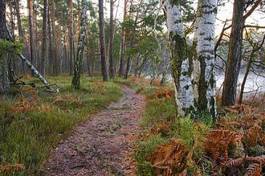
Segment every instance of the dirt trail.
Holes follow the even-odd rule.
[[[137,94],[132,90],[126,87],[123,88],[124,96],[117,102],[112,104],[106,109],[97,114],[93,115],[88,121],[82,124],[75,129],[70,137],[62,142],[51,155],[50,159],[47,162],[44,167],[43,175],[52,176],[90,176],[135,175],[135,170],[133,162],[129,156],[132,152],[133,142],[138,130],[138,121],[144,109],[145,102],[143,96]]]

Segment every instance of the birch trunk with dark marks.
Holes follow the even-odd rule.
[[[49,13],[48,4],[48,0],[44,0],[43,17],[43,29],[42,33],[43,37],[42,42],[42,54],[40,66],[40,73],[43,75],[45,75],[45,68],[48,57],[48,41],[47,43],[48,37],[48,11]]]
[[[74,89],[80,89],[80,79],[82,66],[83,56],[84,47],[86,35],[87,21],[88,21],[87,17],[88,5],[86,1],[87,0],[82,0],[82,7],[80,19],[80,28],[79,41],[78,43],[76,56],[74,62],[74,73],[72,81],[72,85]]]
[[[22,54],[18,54],[18,56],[22,61],[22,62],[26,64],[31,71],[32,75],[37,78],[44,84],[47,89],[53,92],[59,92],[59,90],[57,88],[55,89],[52,88],[49,83],[45,78],[44,76],[40,74],[40,73],[34,65]],[[6,30],[8,40],[13,41],[14,41],[14,36],[12,36],[12,35],[8,28],[7,27],[5,28]]]
[[[6,93],[9,89],[10,86],[9,85],[8,66],[7,63],[7,55],[4,53],[0,53],[0,93]],[[0,40],[5,40],[7,39],[6,22],[6,4],[5,0],[0,0]]]
[[[167,20],[167,26],[169,34],[170,46],[170,52],[171,56],[170,56],[172,67],[172,76],[174,80],[176,106],[178,116],[184,116],[191,113],[194,109],[194,102],[193,89],[191,75],[192,72],[191,67],[191,61],[188,54],[188,45],[185,38],[182,20],[182,14],[181,9],[180,2],[177,1],[167,0],[162,1]]]
[[[113,12],[114,4],[114,0],[110,0],[110,31],[109,48],[109,68],[110,78],[113,79],[115,75],[114,63],[113,56],[113,48],[114,32],[114,25]]]
[[[200,63],[200,68],[198,90],[198,108],[199,112],[206,112],[210,114],[214,119],[216,115],[216,103],[215,96],[216,82],[214,66],[215,67],[214,43],[215,29],[215,25],[217,10],[217,0],[199,0],[199,7],[198,5],[199,13],[196,36],[197,42],[196,48],[197,52],[197,57]]]
[[[70,71],[70,75],[72,75],[73,69],[74,52],[74,43],[73,36],[74,38],[73,25],[73,4],[72,0],[68,0],[67,2],[68,12],[68,17],[67,21],[68,25],[68,30],[69,46],[69,63]]]
[[[99,1],[99,34],[100,50],[101,66],[102,75],[103,77],[103,81],[108,81],[109,77],[107,67],[106,57],[105,48],[105,41],[104,20],[104,7],[103,0],[99,0],[98,3]]]
[[[245,21],[243,16],[244,14],[245,1],[239,0],[235,0],[234,3],[233,14],[232,23],[232,27],[230,36],[229,47],[227,64],[225,72],[225,77],[222,96],[222,105],[225,106],[230,106],[236,104],[237,84],[240,69],[241,61],[242,40],[243,36],[243,29]]]

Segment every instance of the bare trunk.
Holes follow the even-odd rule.
[[[104,9],[103,0],[99,0],[99,35],[100,49],[101,65],[102,74],[103,78],[104,81],[108,81],[109,78],[107,68],[106,56],[105,49],[105,45],[104,24]]]
[[[74,39],[73,24],[73,4],[72,0],[68,0],[67,2],[68,10],[68,30],[69,46],[69,67],[70,74],[71,76],[73,72],[73,68],[74,52],[74,41],[73,37]]]
[[[235,0],[234,3],[232,26],[230,37],[229,46],[228,58],[227,63],[225,74],[225,78],[224,83],[222,97],[222,105],[225,106],[230,106],[236,104],[237,84],[238,78],[240,70],[241,61],[241,57],[242,41],[243,28],[245,21],[243,16],[244,12],[245,1],[239,0]]]
[[[80,89],[80,81],[82,65],[83,58],[83,54],[85,41],[87,24],[87,14],[88,6],[86,0],[82,0],[82,7],[80,19],[80,28],[79,39],[77,49],[77,51],[74,63],[74,75],[72,81],[72,85],[74,89]]]
[[[176,105],[177,111],[178,116],[184,116],[191,113],[194,109],[194,102],[192,82],[191,76],[190,59],[188,55],[188,48],[184,34],[183,26],[182,21],[182,15],[180,3],[177,0],[177,2],[169,0],[165,0],[163,3],[164,8],[167,20],[167,25],[169,34],[171,58],[172,70],[172,76],[174,80],[175,94]]]
[[[30,59],[31,63],[33,63],[34,65],[35,61],[35,50],[34,46],[35,44],[34,31],[33,16],[33,0],[28,0],[28,4],[29,18],[29,31],[30,45],[29,43],[30,47]]]
[[[125,68],[124,69],[125,65],[124,56],[125,56],[126,40],[126,32],[124,27],[122,27],[121,40],[120,56],[119,71],[119,76],[124,76]],[[127,5],[128,1],[126,0],[124,0],[124,8],[123,21],[125,21],[127,16]]]
[[[0,57],[0,93],[6,93],[9,89],[9,80],[8,73],[7,58],[6,54],[1,54]],[[6,28],[6,7],[5,0],[0,0],[0,40],[5,40],[7,39]]]
[[[200,0],[198,9],[199,11],[198,23],[198,27],[196,32],[197,44],[197,56],[200,63],[200,68],[198,90],[198,110],[201,112],[206,112],[210,114],[214,119],[216,115],[216,108],[215,91],[216,87],[215,70],[214,71],[215,64],[214,45],[215,29],[215,25],[217,9],[217,0]]]
[[[110,32],[109,47],[109,65],[110,77],[112,80],[115,76],[114,62],[113,59],[113,48],[114,32],[114,25],[113,12],[114,4],[114,0],[110,0]]]
[[[48,4],[48,0],[44,0],[43,18],[43,29],[42,33],[43,37],[42,42],[42,54],[40,66],[40,72],[44,77],[45,75],[45,68],[48,57],[48,47],[47,43],[48,44],[47,40],[48,34],[48,11],[49,13]]]

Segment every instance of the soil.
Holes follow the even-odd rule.
[[[136,175],[135,163],[132,156],[135,141],[140,129],[138,125],[138,122],[144,110],[145,102],[144,97],[136,93],[131,89],[127,87],[123,87],[123,97],[117,102],[113,103],[106,109],[92,116],[89,120],[78,126],[74,129],[70,137],[61,142],[54,152],[52,150],[50,157],[44,165],[43,174],[45,176],[113,176],[111,175],[120,176],[131,176]]]

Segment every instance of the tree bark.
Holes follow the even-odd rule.
[[[114,0],[110,0],[110,29],[109,33],[110,31],[109,47],[109,69],[110,77],[112,80],[115,76],[114,62],[113,59],[113,48],[114,32],[114,25],[113,12],[114,4]]]
[[[101,66],[102,73],[103,79],[103,81],[108,81],[109,77],[107,69],[106,55],[105,50],[105,37],[104,32],[105,34],[104,27],[104,7],[103,0],[99,0],[98,3],[99,1],[99,34],[100,50]]]
[[[125,56],[126,40],[126,32],[124,27],[122,27],[121,38],[120,56],[119,70],[119,74],[120,78],[122,76],[124,76],[125,68],[124,56]],[[124,9],[123,18],[123,22],[125,22],[127,15],[127,5],[128,1],[126,0],[124,0]]]
[[[225,77],[222,95],[222,105],[225,106],[230,106],[235,104],[236,102],[237,88],[237,83],[240,70],[241,61],[241,57],[243,30],[244,25],[245,21],[243,16],[244,14],[245,1],[239,0],[235,0],[234,3],[231,34],[230,35],[229,48],[227,64],[225,73]]]
[[[194,109],[194,100],[192,82],[191,76],[190,59],[188,55],[188,46],[184,34],[183,26],[182,21],[182,15],[180,3],[181,2],[169,0],[164,0],[163,5],[167,20],[167,26],[169,34],[171,57],[170,55],[172,70],[172,76],[174,81],[175,93],[176,107],[178,116],[184,116],[191,113]]]
[[[55,0],[51,0],[50,9],[50,18],[51,30],[51,34],[52,38],[49,40],[53,41],[51,42],[52,46],[51,53],[52,51],[52,61],[53,73],[54,75],[58,75],[59,73],[59,61],[57,47],[56,43],[57,39],[56,31],[55,20]]]
[[[18,31],[20,39],[21,40],[22,40],[23,42],[24,34],[21,22],[20,7],[20,0],[15,0],[15,7],[16,13],[17,23]]]
[[[82,7],[80,19],[80,27],[79,40],[78,44],[77,51],[74,63],[74,75],[72,81],[72,87],[75,89],[80,89],[80,81],[82,65],[83,58],[83,54],[85,42],[86,33],[87,23],[87,14],[88,6],[86,0],[82,0]]]
[[[43,17],[43,25],[42,38],[43,36],[42,43],[42,54],[40,66],[40,72],[44,77],[45,75],[45,68],[48,57],[48,44],[47,40],[48,34],[48,11],[49,13],[48,4],[48,0],[44,0]]]
[[[31,63],[33,63],[34,65],[35,61],[35,50],[34,46],[35,44],[34,31],[33,16],[33,0],[28,0],[28,4],[29,18],[29,33],[30,43],[29,41],[30,45],[30,59]]]
[[[8,68],[7,62],[7,58],[6,54],[0,54],[0,93],[6,93],[9,89],[10,85],[9,84]],[[5,40],[7,39],[6,22],[6,4],[5,0],[0,0],[0,40]]]
[[[197,46],[196,48],[197,52],[197,57],[200,63],[200,69],[198,89],[198,110],[201,112],[206,112],[210,114],[214,119],[216,115],[216,107],[215,92],[216,86],[215,69],[214,71],[215,65],[214,43],[215,31],[215,25],[217,10],[217,0],[199,0],[198,5],[199,3],[198,11],[199,9],[198,23],[198,27],[196,32]]]
[[[71,76],[73,72],[73,68],[74,52],[74,41],[73,36],[74,38],[73,25],[73,4],[72,0],[68,0],[67,2],[68,10],[68,21],[67,19],[68,25],[68,30],[69,46],[69,62],[70,74]]]

